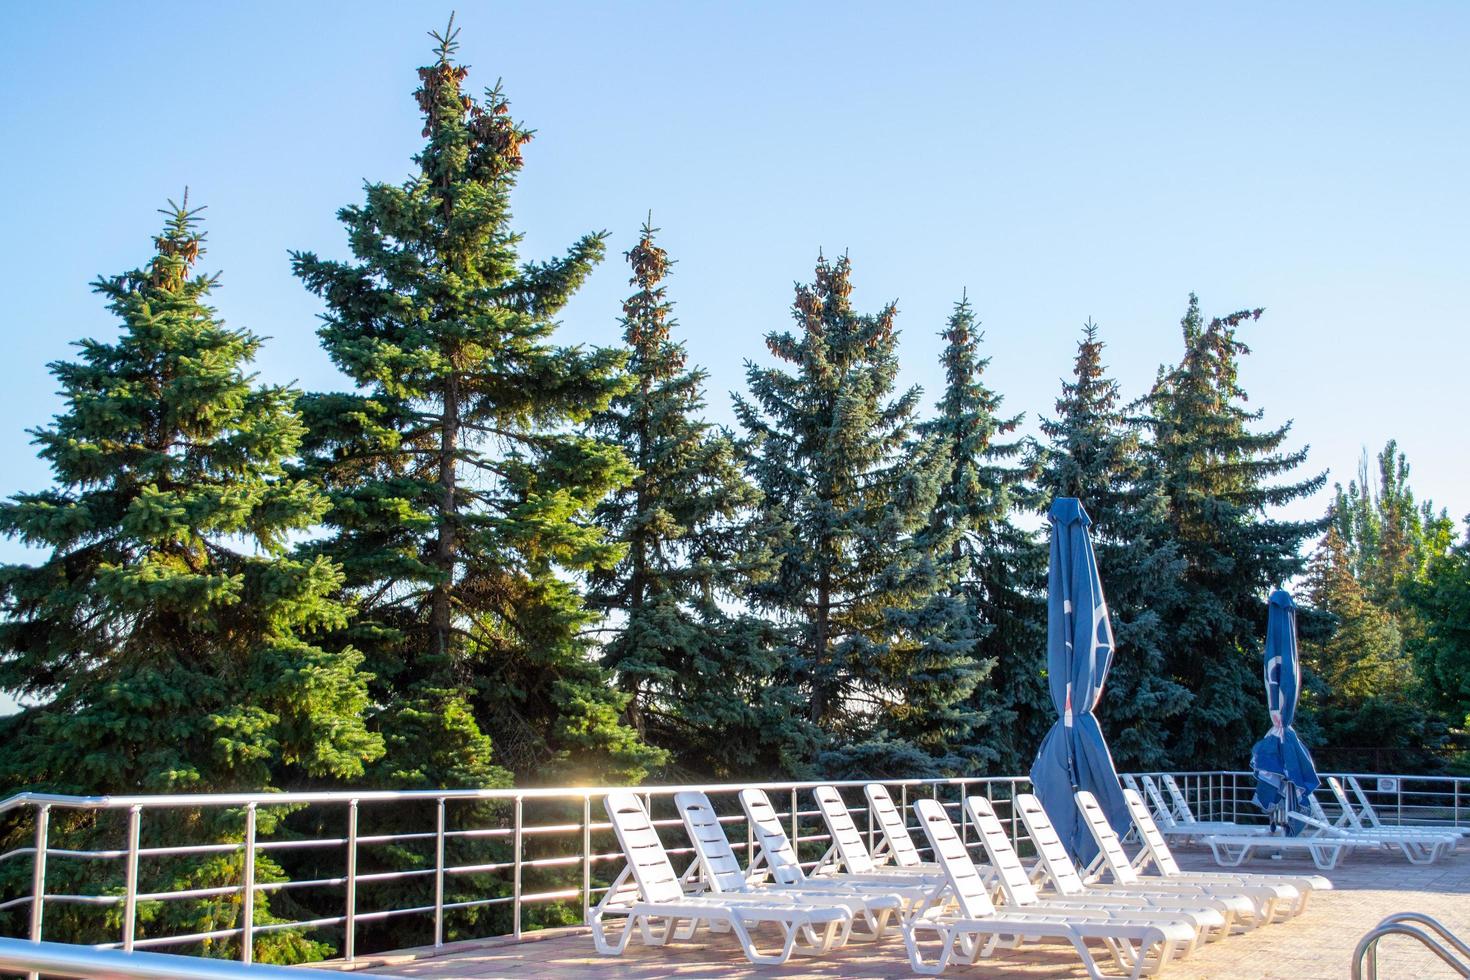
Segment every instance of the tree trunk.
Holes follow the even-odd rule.
[[[457,375],[450,373],[445,391],[441,427],[438,482],[441,494],[440,511],[435,563],[444,578],[433,589],[430,624],[435,652],[442,657],[450,652],[451,604],[457,528],[456,498],[459,391]]]

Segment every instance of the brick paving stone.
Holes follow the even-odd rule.
[[[1303,916],[1200,948],[1189,958],[1173,963],[1162,975],[1171,979],[1224,978],[1299,980],[1346,977],[1356,941],[1389,913],[1414,910],[1434,916],[1464,938],[1470,936],[1470,850],[1463,849],[1431,866],[1412,865],[1394,855],[1360,852],[1347,856],[1341,866],[1328,874],[1337,890],[1315,894]],[[911,976],[898,931],[880,943],[854,943],[826,957],[796,957],[783,967],[754,967],[746,961],[732,939],[702,932],[697,942],[658,948],[641,947],[635,939],[621,958],[598,956],[586,928],[554,929],[519,942],[499,940],[453,944],[441,950],[411,950],[360,961],[355,968],[367,973],[442,980],[549,977],[564,980],[633,980],[719,978],[878,978]],[[1085,973],[1069,946],[1033,946],[998,953],[973,967],[952,967],[947,976],[1000,978],[1085,977]],[[1407,938],[1384,939],[1379,973],[1382,978],[1455,976],[1429,952]],[[1257,860],[1240,869],[1259,872],[1314,873],[1309,861]],[[1204,851],[1178,848],[1184,866],[1205,871],[1215,867]]]

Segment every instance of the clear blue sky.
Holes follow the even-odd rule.
[[[1470,510],[1470,440],[1462,420],[1470,349],[1470,4],[1013,4],[460,4],[461,54],[477,90],[503,75],[516,115],[538,131],[515,201],[528,259],[550,257],[587,230],[608,229],[615,258],[630,245],[650,208],[677,263],[671,290],[692,356],[711,370],[711,416],[730,420],[728,392],[743,385],[743,359],[763,356],[762,334],[787,325],[792,281],[808,277],[818,250],[851,252],[860,306],[898,299],[907,379],[937,390],[937,330],[964,288],[987,328],[992,384],[1032,421],[1050,407],[1085,318],[1100,322],[1114,373],[1134,395],[1176,354],[1186,294],[1197,290],[1207,313],[1264,305],[1242,381],[1270,424],[1293,418],[1297,443],[1311,443],[1311,468],[1349,479],[1360,451],[1395,436],[1409,453],[1416,489],[1460,516]],[[171,5],[33,4],[6,7],[0,75],[0,177],[8,189],[0,258],[7,273],[0,368],[0,493],[39,488],[48,482],[25,434],[59,407],[45,362],[69,355],[69,341],[116,331],[86,283],[145,261],[160,205],[188,184],[193,202],[208,204],[209,267],[224,271],[216,302],[227,319],[271,338],[258,367],[262,377],[315,389],[340,383],[313,336],[319,304],[290,276],[287,249],[345,252],[335,209],[359,200],[363,180],[402,180],[421,140],[412,90],[449,3],[293,3]],[[627,270],[617,258],[605,264],[563,316],[566,340],[612,344]],[[19,546],[0,542],[0,560],[20,557]]]

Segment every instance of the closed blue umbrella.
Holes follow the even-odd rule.
[[[1093,710],[1099,701],[1114,652],[1114,639],[1089,534],[1090,519],[1078,498],[1057,498],[1050,509],[1051,537],[1049,576],[1047,666],[1050,695],[1060,717],[1044,738],[1030,774],[1035,793],[1074,859],[1085,866],[1096,856],[1097,847],[1073,799],[1077,789],[1093,792],[1112,826],[1121,831],[1128,826],[1127,808],[1111,756]]]
[[[1264,679],[1272,729],[1253,747],[1251,764],[1257,779],[1255,802],[1268,813],[1279,807],[1303,813],[1309,812],[1305,800],[1321,783],[1311,757],[1293,727],[1301,680],[1295,625],[1295,607],[1291,596],[1283,590],[1276,590],[1270,595],[1264,662]],[[1285,819],[1284,811],[1282,817],[1290,834],[1299,832],[1301,825]]]

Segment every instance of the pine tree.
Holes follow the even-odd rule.
[[[706,371],[689,366],[684,345],[672,338],[675,322],[664,282],[672,262],[646,222],[637,245],[626,254],[636,291],[623,303],[623,335],[634,386],[593,419],[593,428],[621,448],[639,471],[630,484],[612,493],[597,509],[596,520],[627,550],[617,565],[592,573],[591,606],[616,621],[616,634],[604,649],[604,661],[629,697],[629,718],[642,736],[674,753],[680,773],[728,778],[790,770],[813,740],[794,690],[783,678],[763,623],[753,617],[725,611],[750,583],[768,572],[769,548],[752,519],[760,494],[745,478],[732,436],[702,420]]]
[[[1072,380],[1063,382],[1055,419],[1042,421],[1041,428],[1048,441],[1041,455],[1043,503],[1064,496],[1081,498],[1092,520],[1091,535],[1108,602],[1117,647],[1105,694],[1097,710],[1116,763],[1123,768],[1158,769],[1168,761],[1162,723],[1178,715],[1190,702],[1189,692],[1165,673],[1166,639],[1162,614],[1179,602],[1178,577],[1184,566],[1167,532],[1164,497],[1145,464],[1138,425],[1123,405],[1118,383],[1107,375],[1097,326],[1089,320],[1078,345]]]
[[[169,216],[148,265],[92,284],[123,325],[117,341],[83,340],[78,359],[52,364],[66,408],[33,435],[56,478],[53,489],[16,496],[0,507],[0,531],[44,552],[39,564],[0,568],[0,688],[20,692],[36,705],[0,724],[0,781],[11,788],[81,794],[254,791],[316,779],[355,777],[384,750],[380,739],[365,729],[366,681],[358,651],[319,645],[320,634],[343,627],[349,610],[334,598],[342,572],[325,558],[289,558],[288,539],[319,521],[327,501],[311,484],[284,475],[304,433],[290,389],[256,385],[246,369],[262,342],[248,331],[226,327],[207,303],[218,277],[192,272],[204,249],[197,215],[185,199]],[[145,890],[239,883],[239,857],[164,861],[148,868]],[[144,935],[159,918],[203,930],[237,926],[238,906],[206,899],[141,910]],[[149,818],[150,841],[197,821],[209,824],[217,839],[240,839],[240,814],[179,812]],[[92,943],[116,937],[87,932],[87,916],[74,909],[47,915],[54,934]],[[291,960],[326,951],[289,935],[262,940],[261,956]],[[53,840],[88,838],[96,822],[57,816]],[[63,875],[107,876],[120,868],[58,868]],[[261,881],[278,877],[272,861],[261,860]],[[262,813],[262,833],[280,813]],[[258,922],[273,921],[262,904]]]
[[[1164,499],[1168,538],[1177,543],[1182,563],[1180,602],[1165,615],[1165,672],[1195,695],[1190,709],[1172,723],[1171,762],[1193,768],[1239,767],[1266,720],[1259,668],[1267,591],[1303,569],[1302,543],[1324,530],[1325,521],[1280,521],[1266,511],[1309,494],[1323,486],[1324,475],[1279,484],[1305,461],[1308,450],[1281,452],[1291,425],[1260,432],[1250,430],[1263,414],[1243,408],[1246,397],[1238,382],[1239,361],[1250,349],[1236,337],[1239,326],[1260,316],[1259,308],[1203,321],[1193,294],[1182,322],[1185,350],[1178,366],[1162,372],[1147,400],[1153,437],[1149,449]]]
[[[1358,477],[1345,488],[1336,484],[1331,517],[1355,578],[1367,587],[1373,601],[1399,618],[1404,612],[1403,588],[1410,582],[1422,580],[1432,559],[1445,553],[1452,543],[1454,527],[1445,510],[1436,511],[1431,501],[1418,504],[1408,482],[1410,469],[1405,455],[1391,439],[1378,455],[1376,487],[1370,473],[1366,449],[1360,463]]]
[[[404,785],[493,784],[510,770],[520,777],[636,779],[659,758],[620,720],[625,702],[592,658],[585,632],[594,620],[575,584],[576,576],[614,564],[620,552],[590,520],[602,497],[631,479],[632,469],[619,451],[576,429],[626,387],[618,352],[555,346],[555,317],[603,255],[603,235],[589,233],[558,260],[520,264],[509,200],[531,132],[515,122],[499,86],[478,100],[463,92],[467,69],[454,63],[455,33],[451,21],[416,92],[427,141],[406,184],[368,184],[365,203],[340,210],[355,261],[329,261],[308,252],[293,253],[295,272],[326,304],[321,342],[355,390],[308,398],[308,469],[332,491],[331,534],[314,549],[339,556],[363,611],[355,634],[379,676],[380,726],[389,740],[393,769],[384,776]]]
[[[1373,603],[1352,571],[1348,549],[1335,527],[1328,530],[1307,568],[1306,595],[1313,608],[1332,616],[1337,625],[1324,642],[1303,647],[1304,660],[1325,683],[1333,698],[1344,703],[1358,701],[1377,695],[1402,694],[1412,682],[1411,668],[1404,656],[1402,640],[1394,620],[1385,610]]]
[[[955,708],[970,696],[977,675],[963,657],[973,640],[962,601],[932,602],[940,577],[919,540],[935,504],[943,474],[937,453],[908,451],[920,393],[915,387],[896,394],[896,309],[891,303],[875,315],[861,315],[852,308],[850,264],[845,256],[837,261],[818,260],[814,283],[797,287],[794,311],[798,331],[769,333],[767,348],[790,368],[747,366],[750,399],[736,398],[736,413],[754,443],[749,465],[770,520],[784,529],[776,549],[776,574],[756,587],[751,597],[789,632],[790,644],[785,653],[795,668],[813,720],[831,743],[818,765],[829,773],[932,771],[960,764],[953,747],[966,745],[974,714]]]
[[[941,458],[941,488],[923,540],[936,566],[942,587],[933,602],[961,601],[975,638],[970,648],[954,655],[953,669],[976,688],[968,703],[949,705],[949,712],[974,711],[974,729],[964,752],[973,768],[1002,766],[1013,772],[1036,743],[1029,738],[1040,719],[1047,694],[1041,682],[1045,642],[1035,625],[1041,609],[1034,573],[1046,563],[1038,544],[1011,524],[1008,516],[1029,472],[1020,462],[1026,444],[1020,440],[1000,441],[1017,430],[1024,416],[1001,416],[1001,398],[983,380],[991,359],[978,354],[983,337],[967,297],[961,297],[940,336],[946,341],[941,358],[947,380],[934,417],[917,428]],[[1017,567],[1030,559],[1026,571]]]

